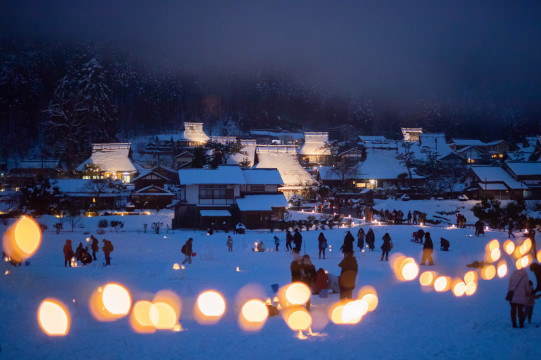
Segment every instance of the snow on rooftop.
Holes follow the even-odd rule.
[[[398,159],[396,158],[397,154],[395,151],[377,150],[367,150],[367,160],[361,164],[358,170],[358,172],[363,179],[396,179],[401,173],[408,173],[406,166]]]
[[[178,171],[180,184],[183,185],[210,184],[245,184],[245,180],[241,168],[237,166],[220,166],[216,169],[181,169]]]
[[[283,194],[273,194],[271,195],[248,195],[243,198],[238,198],[236,201],[240,211],[272,211],[272,208],[283,207],[287,207],[288,203],[287,200]]]
[[[331,155],[330,149],[328,146],[328,132],[305,132],[304,134],[305,140],[304,144],[299,151],[300,154],[305,155]]]
[[[285,146],[258,146],[257,151],[259,162],[256,168],[277,168],[283,180],[286,187],[303,186],[317,184],[317,183],[312,177],[299,163],[296,150],[294,146]]]
[[[384,137],[386,136],[373,136],[361,135],[358,137],[360,141],[365,142],[385,142],[389,140]]]
[[[250,130],[250,135],[255,136],[267,136],[274,137],[282,139],[285,139],[290,138],[295,140],[299,140],[303,138],[303,133],[299,132],[290,132],[274,129],[269,130],[263,129],[253,129],[255,130]]]
[[[270,169],[262,168],[256,168],[252,169],[243,169],[242,172],[244,176],[246,184],[255,185],[283,185],[284,183],[278,169],[274,168]]]
[[[111,184],[102,180],[80,179],[58,179],[51,183],[52,187],[57,187],[61,193],[68,194],[71,196],[88,196],[97,193],[99,189],[100,195],[98,196],[104,196],[118,193],[117,189],[112,186],[107,186]],[[103,184],[103,186],[97,185],[95,184]]]
[[[183,135],[186,140],[195,141],[205,142],[209,140],[210,139],[204,132],[203,127],[203,123],[185,122],[184,124],[185,128],[184,133]]]
[[[512,172],[518,176],[537,176],[541,175],[541,162],[507,162],[507,166],[511,169]]]
[[[476,139],[452,139],[452,143],[453,143],[457,146],[486,146],[486,144],[480,140]]]
[[[83,171],[86,164],[96,164],[102,171],[109,172],[136,172],[137,170],[129,157],[130,147],[130,143],[122,143],[118,144],[93,144],[93,152],[91,157],[77,167],[77,171]]]
[[[241,152],[232,154],[227,161],[228,164],[239,164],[246,160],[249,162],[248,166],[253,166],[255,162],[255,156],[257,144],[255,140],[249,139],[251,140],[241,140],[242,147]]]
[[[527,187],[520,182],[516,180],[506,171],[502,168],[498,166],[472,166],[471,169],[480,180],[482,183],[489,182],[500,182],[504,183],[511,189],[526,189]]]

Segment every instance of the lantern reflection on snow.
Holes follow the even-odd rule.
[[[239,314],[239,324],[241,328],[247,331],[257,331],[261,329],[265,323],[269,315],[269,311],[266,303],[258,299],[251,299],[246,302],[242,305],[241,310]]]

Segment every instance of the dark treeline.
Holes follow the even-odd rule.
[[[485,89],[479,84],[466,86],[457,81],[447,99],[392,99],[357,95],[362,89],[348,94],[332,90],[309,77],[274,69],[262,69],[256,72],[232,73],[218,69],[204,72],[186,68],[165,58],[151,57],[116,47],[83,43],[38,42],[16,42],[4,39],[0,44],[0,158],[56,155],[65,157],[68,152],[87,152],[92,141],[123,141],[135,136],[182,130],[183,121],[203,121],[214,135],[222,135],[213,126],[226,120],[234,120],[243,131],[256,128],[272,128],[316,130],[333,129],[346,139],[361,134],[381,134],[398,139],[401,126],[419,126],[430,132],[444,132],[451,137],[479,138],[485,140],[501,138],[515,142],[541,131],[539,104],[499,95],[494,89]]]

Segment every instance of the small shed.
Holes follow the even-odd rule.
[[[222,228],[225,221],[227,228],[231,228],[231,213],[227,210],[200,210],[200,228],[205,229],[210,228],[214,222],[214,228]]]

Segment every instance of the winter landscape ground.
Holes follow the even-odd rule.
[[[450,292],[438,293],[421,287],[418,280],[398,282],[389,263],[380,261],[381,236],[388,231],[394,242],[393,253],[400,253],[421,260],[422,245],[411,242],[411,235],[418,227],[409,225],[373,226],[376,237],[376,252],[355,252],[359,267],[357,286],[371,285],[377,290],[379,305],[356,325],[338,325],[320,319],[317,314],[325,313],[330,305],[338,301],[338,294],[332,294],[326,299],[313,295],[311,312],[315,320],[313,330],[318,334],[301,341],[280,316],[270,317],[260,331],[252,333],[241,329],[237,322],[239,309],[235,302],[239,291],[247,285],[259,286],[264,297],[272,297],[271,284],[287,285],[291,279],[289,267],[292,257],[285,250],[284,234],[265,231],[249,231],[244,235],[234,235],[234,253],[226,252],[226,236],[222,231],[210,236],[201,231],[185,230],[159,234],[143,233],[142,223],[159,220],[169,224],[173,213],[163,210],[159,214],[121,217],[126,226],[118,233],[110,230],[97,237],[113,240],[112,267],[102,267],[103,255],[100,249],[97,261],[86,267],[63,268],[62,246],[67,238],[72,239],[75,247],[88,236],[84,232],[95,234],[99,217],[84,218],[84,227],[58,234],[51,230],[44,231],[41,246],[28,265],[16,268],[2,261],[0,288],[0,346],[2,359],[53,359],[122,358],[143,359],[158,358],[217,359],[337,359],[379,358],[384,359],[523,359],[536,357],[541,329],[535,327],[540,321],[539,312],[534,313],[533,324],[523,329],[512,329],[509,317],[509,305],[504,299],[507,290],[508,276],[487,281],[480,279],[475,294],[458,298]],[[91,293],[108,282],[118,282],[130,290],[133,301],[150,300],[157,291],[169,288],[182,298],[182,312],[179,320],[183,330],[179,332],[160,330],[152,334],[138,334],[132,330],[127,317],[113,322],[99,322],[89,313],[88,302]],[[505,240],[507,233],[489,230],[484,237],[475,237],[473,228],[458,229],[443,225],[424,228],[431,232],[435,245],[435,265],[429,269],[453,277],[461,277],[470,269],[464,265],[483,259],[486,243],[492,239]],[[65,303],[71,315],[71,329],[66,337],[48,337],[37,323],[37,310],[41,301],[49,296]],[[317,254],[317,231],[302,232],[307,251],[317,268],[321,267],[333,274],[340,274],[338,264],[343,257],[339,249],[347,229],[323,230],[332,248],[325,260],[319,260]],[[197,294],[208,289],[220,291],[228,304],[223,318],[215,325],[202,325],[195,321],[192,311]],[[425,209],[431,218],[437,210],[454,211],[459,205],[468,219],[470,204],[448,201],[411,201],[402,205],[407,209]],[[190,237],[194,237],[194,249],[198,254],[183,272],[184,277],[180,279],[172,264],[182,262],[181,246]],[[271,249],[275,233],[281,238],[280,252],[257,253],[252,251],[254,241],[263,240]],[[450,252],[438,251],[440,236],[451,241]],[[36,220],[52,229],[55,218],[44,216]],[[517,234],[516,244],[520,244],[524,237]],[[510,268],[515,269],[506,254]]]

